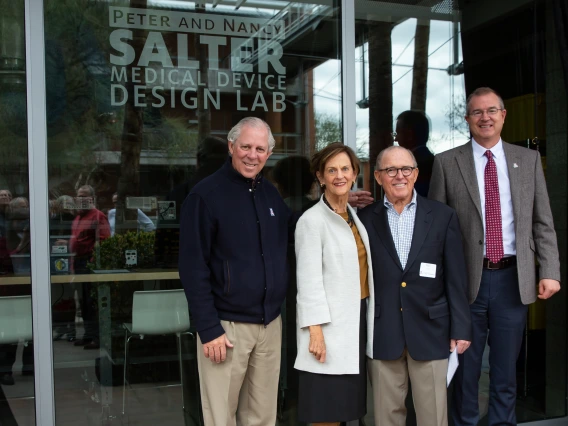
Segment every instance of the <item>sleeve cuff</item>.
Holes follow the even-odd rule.
[[[557,272],[550,270],[545,270],[541,265],[541,269],[539,271],[539,280],[546,279],[550,279],[555,280],[559,282],[561,282],[561,277],[559,272]]]
[[[203,344],[207,343],[225,334],[225,331],[220,323],[219,324],[213,327],[206,329],[207,330],[198,331],[199,337],[202,343]]]
[[[319,325],[329,323],[331,323],[331,318],[328,307],[313,308],[311,309],[302,309],[298,305],[298,319],[299,327],[303,328],[314,325]]]

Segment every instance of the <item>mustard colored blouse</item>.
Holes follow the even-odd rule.
[[[354,223],[351,227],[357,246],[359,263],[360,273],[361,299],[369,298],[368,274],[368,270],[367,255],[366,250],[356,225]],[[344,220],[348,221],[348,213],[346,212],[344,213],[339,213]]]

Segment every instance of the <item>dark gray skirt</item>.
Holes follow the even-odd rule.
[[[359,362],[359,374],[333,375],[312,373],[299,370],[299,388],[298,415],[299,421],[308,423],[331,422],[343,422],[360,419],[366,415],[367,386],[366,351],[367,326],[366,321],[366,299],[361,300],[360,319]]]

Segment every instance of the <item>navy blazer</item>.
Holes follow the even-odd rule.
[[[411,247],[406,266],[403,271],[394,243],[388,221],[387,210],[382,200],[370,205],[358,214],[368,232],[372,255],[375,295],[375,309],[373,347],[373,359],[394,360],[400,358],[406,346],[412,359],[423,361],[443,359],[449,356],[450,339],[471,340],[471,323],[467,292],[467,279],[461,234],[456,212],[444,204],[417,195],[415,222]],[[420,276],[421,263],[436,264],[435,278]]]

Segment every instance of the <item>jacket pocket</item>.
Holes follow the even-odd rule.
[[[449,307],[447,302],[446,302],[439,304],[428,307],[428,311],[429,317],[430,319],[434,319],[449,315]]]
[[[231,289],[231,278],[229,262],[230,261],[226,260],[224,262],[224,285],[225,283],[224,290],[224,294],[229,294]]]
[[[529,238],[529,246],[532,251],[535,252],[535,246],[534,239],[530,237]]]
[[[434,240],[432,241],[428,241],[423,243],[422,247],[436,247],[441,245],[445,243],[445,241],[443,240]]]

